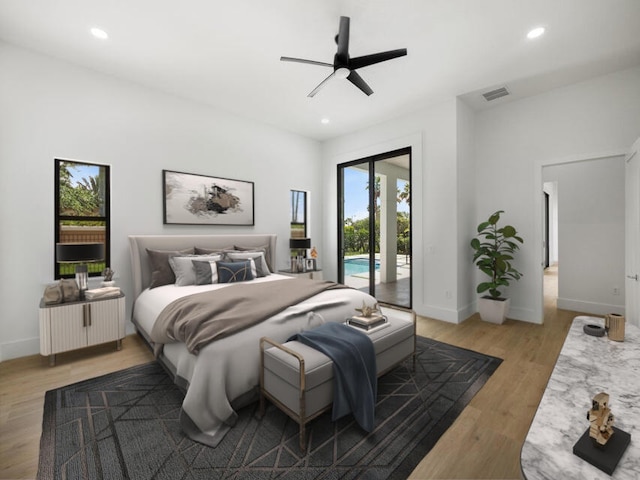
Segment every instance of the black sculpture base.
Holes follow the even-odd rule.
[[[613,426],[614,433],[604,447],[600,448],[595,446],[589,435],[589,428],[585,432],[574,446],[573,451],[574,454],[606,473],[612,475],[619,461],[630,442],[631,435]]]

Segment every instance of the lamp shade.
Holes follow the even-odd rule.
[[[58,243],[56,246],[56,257],[58,263],[66,263],[89,262],[103,260],[105,256],[105,247],[103,243]]]
[[[291,238],[289,243],[290,247],[290,249],[307,249],[311,247],[311,242],[310,238]]]

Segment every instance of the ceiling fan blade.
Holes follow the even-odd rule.
[[[281,56],[280,60],[283,61],[293,62],[300,63],[310,64],[322,66],[333,67],[333,64],[311,60],[297,58]]]
[[[308,97],[313,97],[324,87],[327,82],[335,76],[335,72],[333,72],[326,78],[312,91],[308,94]]]
[[[374,92],[356,71],[352,71],[347,78],[349,81],[357,87],[368,96],[369,96]]]
[[[349,43],[350,19],[349,17],[341,16],[339,26],[339,32],[337,36],[336,41],[338,45],[336,57],[337,61],[342,64],[346,65],[349,59],[349,55],[348,51]]]
[[[349,60],[349,68],[353,70],[371,65],[407,55],[407,48],[403,49],[400,49],[372,54],[359,57],[353,58]]]

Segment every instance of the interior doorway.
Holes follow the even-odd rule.
[[[624,310],[624,166],[623,157],[615,155],[607,157],[598,157],[551,165],[545,165],[542,169],[542,191],[549,194],[548,216],[543,194],[541,203],[542,223],[540,243],[543,247],[541,262],[544,268],[546,253],[544,243],[546,237],[545,226],[548,217],[548,232],[549,268],[542,269],[543,306],[551,292],[555,293],[557,308],[595,315],[602,315],[613,312],[618,313]]]
[[[544,269],[543,284],[544,305],[550,304],[556,305],[558,293],[558,272],[559,268],[558,255],[558,185],[557,181],[548,181],[543,183],[543,265]]]
[[[401,149],[338,165],[338,281],[352,287],[368,292],[379,301],[408,308],[412,308],[412,286],[411,277],[412,267],[411,244],[411,147]]]

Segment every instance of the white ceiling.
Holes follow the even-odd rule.
[[[640,0],[181,0],[0,0],[0,40],[24,47],[130,81],[190,99],[320,140],[347,133],[459,95],[475,108],[487,107],[479,93],[506,84],[515,98],[640,64]],[[334,40],[341,15],[351,17],[350,50],[351,57],[406,47],[409,55],[358,70],[375,92],[369,98],[347,81],[334,80],[312,99],[306,95],[331,72],[331,68],[279,61],[281,55],[332,63],[336,48]],[[542,24],[548,32],[538,40],[526,40],[527,31]],[[96,25],[109,33],[109,39],[103,42],[92,37],[88,30]],[[319,122],[324,116],[331,120],[327,126]],[[508,101],[508,97],[495,101],[492,105]]]

